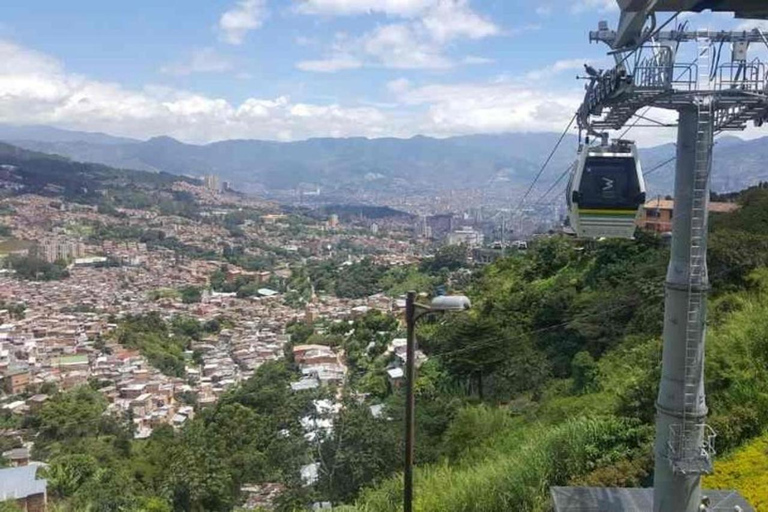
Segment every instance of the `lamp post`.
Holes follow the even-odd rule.
[[[420,304],[416,303],[416,291],[408,291],[406,301],[406,318],[407,332],[406,365],[405,452],[404,477],[404,512],[412,512],[413,496],[413,472],[415,429],[415,420],[414,416],[415,404],[414,388],[415,382],[415,327],[418,320],[428,314],[465,311],[471,307],[470,300],[464,296],[440,296],[433,299],[429,305]]]

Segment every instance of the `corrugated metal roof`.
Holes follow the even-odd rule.
[[[736,203],[720,202],[709,201],[708,206],[708,211],[716,213],[729,213],[738,210],[740,206]],[[647,210],[674,210],[674,200],[660,199],[656,198],[650,200],[645,203],[644,208]]]
[[[12,468],[0,469],[0,501],[11,499],[21,499],[29,496],[46,492],[47,482],[45,479],[36,479],[36,472],[39,466],[37,465],[29,465]]]
[[[552,487],[551,492],[556,512],[649,512],[653,510],[653,488],[642,489],[638,488]],[[736,491],[703,491],[702,495],[710,498],[709,512],[733,512],[736,505],[740,506],[743,512],[754,512],[753,508]]]

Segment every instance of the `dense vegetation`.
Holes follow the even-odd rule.
[[[214,321],[203,324],[192,318],[177,316],[167,323],[156,311],[143,315],[131,315],[121,321],[114,335],[115,340],[126,348],[139,350],[147,359],[149,363],[166,375],[178,377],[184,377],[186,361],[184,353],[191,348],[191,344],[193,340],[199,341],[205,335],[218,333],[221,328],[221,322]]]
[[[334,258],[318,262],[311,262],[305,266],[294,269],[290,282],[286,283],[285,289],[305,300],[309,299],[313,288],[317,293],[333,295],[339,297],[356,299],[381,293],[394,297],[400,296],[411,290],[433,294],[439,286],[444,288],[449,283],[457,280],[453,272],[467,266],[467,249],[462,246],[446,246],[439,249],[433,257],[425,260],[421,266],[412,265],[397,267],[389,267],[378,264],[370,257],[364,257],[355,263],[341,258]]]
[[[47,458],[50,464],[43,472],[49,483],[49,494],[63,512],[88,510],[148,512],[191,511],[225,511],[237,504],[238,490],[243,483],[298,479],[298,469],[305,460],[306,448],[298,418],[311,409],[311,395],[293,395],[288,384],[296,375],[284,364],[267,364],[243,386],[227,394],[213,408],[203,409],[180,433],[167,426],[156,429],[147,441],[132,441],[132,428],[128,420],[105,415],[107,402],[97,391],[84,387],[56,395],[26,421],[39,430],[34,456]],[[283,498],[290,502],[291,498],[288,494]]]
[[[416,509],[424,512],[512,510],[546,512],[550,485],[642,486],[651,484],[654,407],[659,379],[665,272],[669,251],[661,238],[640,233],[635,241],[584,242],[560,237],[538,238],[526,253],[517,253],[480,270],[476,278],[459,285],[458,250],[449,248],[421,267],[381,271],[371,260],[340,267],[310,266],[289,285],[345,294],[342,274],[351,271],[366,292],[412,285],[430,293],[439,283],[466,288],[475,305],[471,312],[423,322],[418,331],[420,346],[430,358],[420,367],[417,383]],[[385,512],[400,510],[403,391],[389,381],[386,370],[399,362],[388,348],[391,339],[404,336],[400,324],[389,315],[371,312],[352,321],[290,324],[291,343],[317,343],[343,348],[349,367],[347,388],[293,393],[288,384],[301,377],[290,359],[261,366],[253,378],[225,395],[216,406],[204,409],[180,431],[159,427],[147,441],[132,441],[127,421],[102,416],[106,403],[88,388],[58,395],[28,421],[42,429],[36,449],[49,457],[52,492],[70,510],[226,511],[238,505],[242,483],[280,482],[286,486],[277,510],[302,510],[315,501],[330,501],[348,511]],[[709,312],[706,370],[710,422],[718,433],[718,452],[726,454],[708,485],[736,486],[758,504],[763,500],[761,473],[750,475],[739,469],[750,460],[759,465],[767,460],[759,442],[741,447],[762,435],[768,425],[768,273],[764,254],[743,255],[743,247],[759,247],[768,230],[758,222],[768,202],[768,190],[756,189],[745,193],[742,211],[733,216],[713,219],[710,263],[713,288]],[[169,374],[183,375],[183,351],[212,328],[182,318],[166,321],[154,314],[124,319],[116,335],[119,342],[138,349]],[[306,435],[305,424],[324,418],[315,401],[337,397],[342,405],[332,430]],[[302,484],[300,467],[318,461],[318,481],[310,486]]]
[[[660,239],[642,234],[635,242],[615,241],[582,244],[562,238],[539,239],[527,254],[513,256],[488,267],[472,290],[475,310],[440,326],[428,326],[420,332],[423,345],[441,371],[422,371],[420,380],[438,375],[444,380],[437,388],[449,391],[451,382],[485,405],[462,404],[441,435],[437,464],[428,464],[434,457],[417,455],[416,508],[423,511],[480,510],[548,510],[547,491],[550,485],[642,486],[651,484],[654,407],[660,370],[660,337],[663,308],[663,282],[668,251]],[[768,276],[766,252],[759,250],[768,231],[760,222],[768,204],[768,190],[757,189],[746,192],[739,214],[714,219],[710,259],[713,290],[708,332],[707,383],[710,422],[718,433],[718,451],[726,453],[758,435],[768,426],[768,362],[764,340],[768,339]],[[368,490],[357,501],[356,511],[397,511],[402,490],[400,477],[394,477]],[[738,486],[737,472],[724,462],[724,480],[710,479],[712,485]],[[433,433],[419,428],[420,443],[434,442]],[[433,397],[421,390],[416,402],[423,408]],[[759,481],[745,475],[745,494]],[[581,427],[595,437],[581,438]],[[744,247],[759,248],[745,256]]]
[[[715,489],[738,489],[751,505],[758,511],[768,510],[768,433],[749,443],[723,459],[717,462],[715,474],[706,478],[704,484],[706,488]]]
[[[60,280],[69,277],[69,273],[67,269],[67,263],[63,261],[58,261],[51,263],[39,258],[31,256],[10,256],[6,264],[15,271],[16,277],[27,280],[44,281]]]

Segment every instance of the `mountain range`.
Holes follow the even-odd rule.
[[[0,139],[29,150],[60,155],[79,161],[100,163],[114,167],[193,176],[216,174],[241,189],[253,192],[270,192],[320,187],[326,191],[378,191],[386,193],[401,193],[450,189],[507,187],[518,191],[526,187],[537,173],[560,135],[553,133],[519,133],[463,136],[441,139],[419,136],[408,139],[321,138],[295,142],[283,142],[252,140],[230,140],[201,145],[188,144],[169,137],[156,137],[145,141],[111,136],[106,134],[71,131],[42,126],[22,126],[0,125]],[[712,188],[719,192],[738,190],[768,178],[768,139],[743,140],[735,137],[721,137],[716,145]],[[541,179],[542,187],[548,187],[573,160],[577,144],[576,136],[568,135],[554,156]],[[644,169],[648,170],[674,156],[674,143],[640,150]],[[674,179],[671,164],[649,176],[649,193],[662,194],[672,193]]]

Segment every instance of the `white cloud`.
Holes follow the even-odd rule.
[[[538,31],[543,28],[541,24],[528,24],[517,27],[514,27],[505,31],[505,35],[510,36],[518,36],[530,32]]]
[[[571,11],[577,13],[593,10],[603,13],[608,12],[619,11],[618,5],[616,0],[579,0],[574,2]]]
[[[225,42],[235,45],[242,44],[248,32],[257,29],[261,27],[267,15],[265,0],[240,0],[236,6],[222,14],[219,21],[218,27],[220,31],[220,39]]]
[[[472,11],[467,0],[379,0],[375,2],[367,0],[309,0],[298,6],[299,12],[338,14],[357,14],[367,12],[380,12],[407,18],[405,21],[380,25],[359,37],[337,37],[327,58],[309,61],[313,66],[308,66],[306,61],[296,64],[300,69],[330,72],[351,68],[335,64],[353,62],[373,66],[380,66],[397,69],[446,69],[461,64],[475,64],[489,62],[481,57],[473,56],[455,61],[445,55],[445,49],[449,42],[459,38],[479,39],[500,34],[502,30],[490,20]]]
[[[768,20],[746,19],[748,20],[741,20],[735,29],[739,31],[750,31],[756,28],[763,32],[768,32]]]
[[[426,113],[420,121],[418,132],[442,136],[470,133],[496,133],[512,131],[561,131],[581,101],[581,95],[568,93],[553,95],[538,88],[507,81],[489,83],[437,84],[414,88],[403,88],[395,91],[400,102],[408,106],[426,108]]]
[[[488,58],[476,56],[471,56],[471,55],[466,57],[461,61],[465,64],[472,65],[477,65],[490,64],[495,62],[496,60]]]
[[[583,70],[583,65],[589,61],[586,59],[567,59],[557,61],[549,66],[531,71],[525,74],[525,79],[532,81],[538,81],[553,77],[556,75],[565,71]]]
[[[351,56],[338,55],[327,59],[301,61],[296,64],[296,66],[299,70],[324,73],[331,73],[339,71],[359,68],[362,66],[362,62]]]
[[[267,98],[253,97],[236,104],[223,98],[158,86],[130,89],[118,84],[101,82],[68,72],[61,63],[43,54],[0,40],[0,122],[20,124],[41,124],[142,138],[158,135],[168,135],[190,142],[206,142],[231,138],[294,139],[323,136],[411,136],[417,134],[447,136],[460,134],[517,131],[561,131],[582,99],[582,92],[578,86],[564,91],[554,86],[550,89],[523,79],[500,79],[490,82],[415,85],[403,77],[385,84],[391,98],[388,104],[343,103],[314,104],[294,100],[285,94]],[[568,61],[553,64],[551,68],[568,68]]]
[[[439,42],[446,42],[458,37],[465,37],[473,39],[478,39],[496,35],[500,32],[499,28],[489,20],[472,11],[469,7],[467,0],[443,0],[427,11],[421,22],[433,39]]]
[[[390,81],[385,85],[389,91],[393,93],[400,94],[406,92],[411,87],[411,83],[408,79],[404,78],[400,78],[395,80]]]
[[[182,62],[172,63],[161,68],[161,73],[184,76],[196,73],[219,73],[231,70],[233,66],[232,62],[225,57],[219,54],[213,49],[209,47],[193,51],[189,58]]]
[[[399,134],[398,130],[378,109],[369,107],[347,107],[336,104],[318,105],[292,102],[286,95],[275,98],[249,98],[237,106],[224,99],[164,87],[148,86],[138,90],[125,88],[117,84],[101,82],[67,72],[61,63],[47,56],[11,43],[0,41],[0,122],[19,124],[43,124],[72,129],[98,131],[140,138],[158,135],[169,135],[189,142],[204,142],[231,138],[290,139],[317,136],[345,136],[352,135],[375,136]]]
[[[305,14],[334,15],[355,15],[373,13],[379,13],[400,16],[414,16],[436,3],[437,0],[300,0],[295,9],[299,12]]]
[[[452,67],[453,63],[443,55],[441,46],[430,40],[422,37],[411,24],[391,24],[378,27],[372,32],[362,37],[359,41],[363,51],[366,55],[385,67],[399,69],[444,69]]]
[[[552,6],[548,5],[544,5],[537,7],[535,11],[537,15],[544,17],[547,17],[551,15],[553,11]]]

